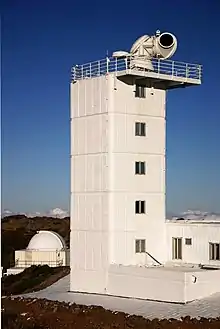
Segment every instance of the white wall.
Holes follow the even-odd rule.
[[[146,99],[135,98],[135,85],[131,78],[124,82],[116,78],[114,74],[90,79],[81,80],[71,84],[71,242],[71,290],[75,290],[91,292],[105,292],[107,284],[107,275],[109,263],[126,264],[152,263],[152,259],[143,254],[135,254],[135,239],[146,239],[147,251],[160,262],[166,261],[165,202],[165,91],[146,88]],[[147,133],[146,137],[135,136],[135,121],[146,122]],[[145,161],[147,171],[145,176],[134,175],[135,161]],[[146,214],[140,215],[135,214],[135,200],[146,200]]]
[[[220,278],[220,270],[211,270],[207,271],[202,271],[189,273],[185,273],[185,301],[192,301],[196,299],[199,299],[204,298],[211,295],[211,294],[218,293],[220,292],[220,286],[219,282]],[[192,281],[192,274],[196,280],[196,282]]]
[[[220,287],[219,283],[220,275],[220,270],[206,270],[198,269],[194,271],[192,268],[185,268],[162,267],[160,268],[156,267],[152,268],[111,265],[109,271],[107,293],[112,295],[136,298],[148,299],[162,301],[184,303],[209,296],[214,293],[220,292]]]
[[[184,287],[185,273],[183,272],[163,270],[162,268],[150,268],[126,266],[121,266],[111,265],[109,270],[108,293],[113,295],[120,296],[138,298],[156,300],[161,301],[178,302],[183,303],[185,302]]]
[[[108,266],[108,251],[109,247],[108,236],[108,197],[107,193],[109,184],[108,175],[108,118],[107,114],[108,108],[107,100],[108,90],[108,84],[105,76],[94,79],[83,80],[71,85],[71,212],[71,233],[70,238],[71,260],[71,290],[85,291],[90,292],[104,292],[106,285],[106,273]]]
[[[172,262],[172,237],[182,237],[182,261],[174,261],[179,262],[198,264],[215,265],[220,265],[220,261],[209,260],[209,242],[220,243],[220,223],[190,223],[185,222],[181,223],[173,222],[168,222],[166,223],[168,254],[168,260]],[[185,245],[185,238],[192,238],[192,245]]]
[[[165,91],[154,89],[152,94],[152,88],[146,88],[146,98],[141,99],[135,97],[135,86],[134,81],[128,79],[124,82],[113,77],[114,82],[114,91],[112,95],[113,100],[111,103],[109,119],[111,124],[111,130],[109,130],[111,137],[111,167],[112,175],[111,186],[112,196],[109,206],[112,210],[111,217],[111,263],[127,265],[132,264],[149,264],[153,262],[152,259],[144,254],[135,254],[135,239],[146,239],[146,247],[148,252],[159,261],[162,262],[166,260],[165,229]],[[146,137],[139,136],[135,136],[135,122],[146,122]],[[146,165],[146,175],[135,175],[135,161],[145,161]],[[146,214],[135,214],[135,200],[144,200],[146,204]]]

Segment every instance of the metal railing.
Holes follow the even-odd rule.
[[[88,63],[81,65],[76,65],[72,67],[71,72],[71,81],[86,79],[100,76],[105,75],[109,73],[116,72],[131,70],[148,71],[143,68],[131,68],[131,62],[136,59],[129,56],[124,58],[106,58],[101,60]],[[202,75],[202,66],[198,64],[193,64],[169,60],[157,59],[152,59],[151,62],[153,66],[153,70],[147,70],[153,73],[157,73],[161,75],[168,75],[174,78],[178,77],[194,79],[201,81]]]
[[[20,268],[24,268],[29,267],[33,265],[47,265],[51,267],[54,267],[63,266],[63,260],[51,261],[38,261],[16,260],[15,263],[15,267]]]

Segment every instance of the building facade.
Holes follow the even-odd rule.
[[[168,261],[177,264],[199,264],[202,266],[216,268],[220,267],[220,222],[213,222],[205,221],[201,222],[190,220],[186,221],[182,220],[173,221],[175,220],[166,220],[167,250],[167,255]]]
[[[107,58],[104,70],[101,62],[75,68],[74,75],[71,85],[71,234],[70,242],[71,258],[71,279],[70,290],[101,293],[109,292],[108,286],[112,285],[113,279],[110,268],[115,265],[123,267],[144,265],[149,266],[165,264],[168,260],[167,241],[165,217],[165,156],[166,148],[165,144],[166,122],[166,90],[201,83],[201,77],[198,67],[193,67],[190,72],[188,64],[180,69],[181,64],[170,61],[156,61],[156,68],[154,72],[127,67],[120,69],[119,62]]]

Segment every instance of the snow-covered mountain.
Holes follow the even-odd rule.
[[[220,215],[219,213],[209,212],[204,212],[197,210],[188,210],[175,216],[171,215],[171,214],[167,216],[167,219],[172,220],[176,220],[182,218],[186,220],[197,221],[211,221],[209,222],[218,221],[220,222]],[[69,217],[69,212],[60,208],[54,208],[44,213],[37,212],[33,213],[22,213],[28,217],[45,216],[49,217],[62,218]],[[7,209],[2,212],[2,217],[21,214],[21,213],[14,213]]]
[[[11,211],[7,209],[2,211],[2,217],[10,216],[15,215],[20,215],[18,214],[26,215],[28,217],[37,217],[44,216],[58,218],[64,218],[69,216],[69,212],[60,208],[55,208],[50,210],[45,213],[36,212],[34,213],[16,213]]]
[[[177,216],[174,216],[170,219],[176,220],[182,218],[185,220],[198,221],[208,221],[212,222],[215,221],[219,221],[220,223],[220,215],[219,213],[209,212],[204,212],[197,210],[189,210],[187,211],[182,213]]]
[[[59,208],[53,208],[55,209],[51,209],[48,213],[47,216],[54,217],[62,218],[67,217],[69,216],[69,212],[65,210],[63,210]]]

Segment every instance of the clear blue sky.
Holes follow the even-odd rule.
[[[2,189],[2,207],[14,211],[43,212],[54,207],[69,208],[69,95],[70,67],[74,64],[104,58],[107,50],[111,53],[115,50],[129,50],[135,39],[143,34],[152,34],[158,29],[173,32],[179,40],[179,44],[175,59],[182,61],[200,63],[204,65],[204,79],[203,86],[171,91],[168,95],[167,112],[167,210],[175,213],[190,209],[220,212],[220,104],[219,100],[220,90],[220,45],[219,41],[220,23],[220,0],[186,0],[182,1],[166,0],[133,2],[129,1],[72,1],[40,0],[36,1],[20,0],[5,0],[3,4],[2,31]]]

